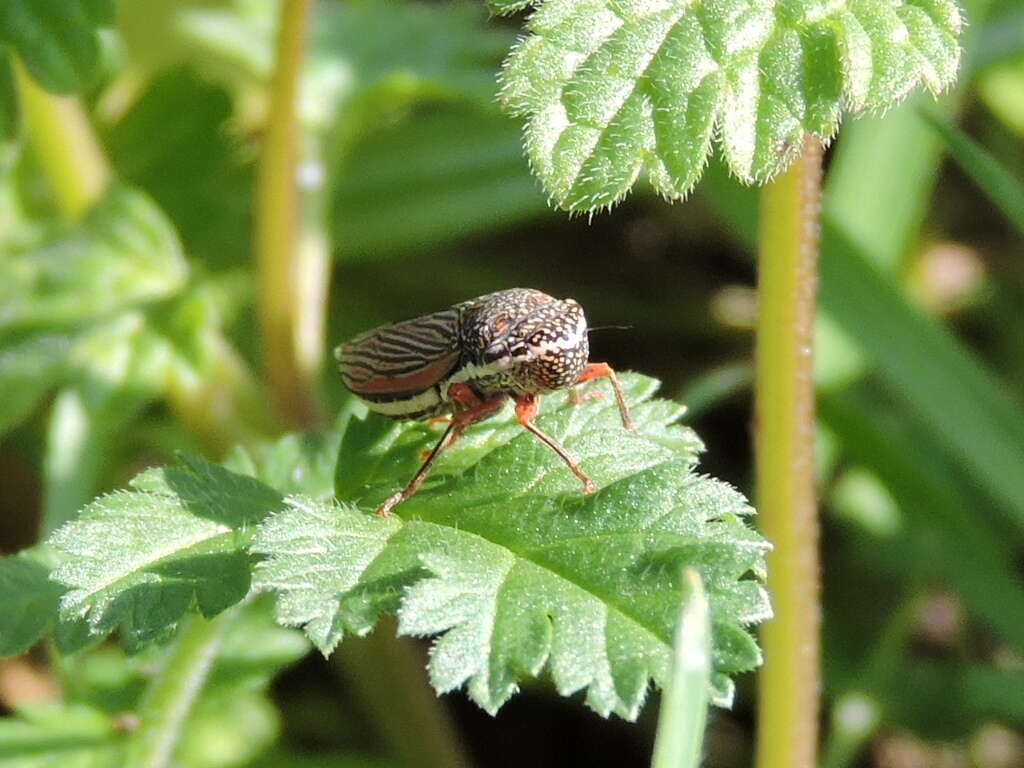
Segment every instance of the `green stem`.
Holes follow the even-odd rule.
[[[78,218],[103,196],[112,176],[108,161],[77,98],[60,96],[49,93],[36,84],[20,61],[15,60],[14,70],[27,138],[50,184],[61,212],[68,218]]]
[[[430,688],[424,676],[425,661],[421,650],[411,638],[395,637],[396,624],[394,618],[383,618],[374,633],[364,638],[348,637],[338,648],[333,659],[354,689],[372,722],[377,726],[390,754],[408,768],[432,768],[437,765],[449,768],[465,768],[471,764],[459,743],[455,729],[439,698]]]
[[[800,160],[761,192],[759,276],[759,310],[755,379],[756,496],[761,529],[775,547],[768,557],[768,583],[776,616],[762,627],[761,638],[766,662],[760,674],[756,758],[757,768],[813,768],[816,761],[818,725],[820,595],[814,461],[814,433],[813,342],[822,148],[814,138],[807,137]]]
[[[125,762],[126,768],[165,768],[170,762],[189,714],[206,681],[227,630],[242,607],[237,606],[211,620],[195,615],[186,620],[177,637],[168,650],[164,665],[155,676],[140,705],[138,712],[140,722],[131,742]]]
[[[266,373],[279,411],[288,423],[299,428],[313,427],[319,419],[315,382],[322,349],[326,275],[324,248],[309,247],[309,240],[299,234],[301,218],[297,160],[300,129],[297,118],[297,94],[312,0],[286,0],[282,6],[267,128],[261,156],[256,195],[256,251],[259,310]]]

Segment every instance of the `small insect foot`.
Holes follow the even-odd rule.
[[[580,467],[578,462],[557,440],[541,430],[533,421],[536,414],[539,399],[537,395],[528,394],[516,397],[516,416],[520,424],[555,452],[565,463],[575,476],[583,482],[585,494],[593,493],[596,489],[593,483]]]
[[[588,401],[592,400],[601,401],[605,399],[604,393],[593,389],[583,392],[580,391],[578,387],[573,387],[569,389],[568,399],[568,403],[573,406],[578,406]]]
[[[597,378],[608,378],[612,386],[624,428],[634,434],[639,434],[630,414],[621,385],[613,369],[606,363],[589,363],[575,383],[579,384]]]
[[[379,517],[384,518],[390,517],[392,509],[405,498],[405,493],[400,491],[392,495],[380,505],[376,508],[376,513]]]

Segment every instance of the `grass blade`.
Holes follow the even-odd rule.
[[[711,668],[710,645],[711,640],[708,603],[698,571],[691,566],[683,570],[683,598],[675,635],[673,665],[670,680],[663,693],[652,763],[652,768],[696,768],[701,761],[703,738],[709,700],[709,677]]]
[[[1016,228],[1020,233],[1024,234],[1024,184],[1014,176],[987,150],[956,127],[923,110],[921,114],[924,121],[933,128],[942,139],[954,160],[979,188]]]

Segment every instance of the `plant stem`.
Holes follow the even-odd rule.
[[[125,763],[126,768],[165,768],[170,762],[191,709],[204,685],[227,630],[242,607],[236,606],[210,621],[197,614],[187,619],[177,637],[168,650],[164,665],[155,676],[139,707],[140,723],[129,748]]]
[[[315,392],[315,379],[320,362],[326,267],[323,249],[304,247],[309,241],[299,236],[300,213],[298,179],[298,89],[312,0],[287,0],[282,4],[270,98],[270,109],[258,176],[256,196],[256,251],[259,310],[266,372],[278,409],[288,423],[301,429],[316,425],[319,415]]]
[[[759,308],[755,379],[755,413],[756,493],[761,529],[775,547],[768,557],[768,584],[776,616],[762,627],[761,638],[766,662],[759,677],[756,764],[760,768],[813,768],[816,761],[818,726],[820,593],[814,461],[814,432],[813,346],[822,149],[816,139],[807,136],[799,161],[762,191],[760,214]]]
[[[109,164],[98,142],[78,99],[50,94],[36,84],[20,61],[15,57],[14,70],[27,138],[50,184],[61,212],[68,218],[78,218],[104,194],[112,176]]]
[[[391,755],[407,768],[431,768],[438,765],[447,768],[465,768],[471,764],[459,743],[455,729],[438,696],[429,688],[424,673],[425,662],[422,652],[413,639],[395,636],[396,624],[392,617],[384,617],[373,633],[365,638],[349,637],[339,647],[334,656],[335,663],[345,674],[346,681],[352,685],[372,722],[378,727]]]

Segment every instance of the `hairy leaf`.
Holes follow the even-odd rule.
[[[575,407],[554,396],[537,423],[564,442],[601,489],[594,495],[581,497],[579,483],[556,456],[520,427],[508,412],[473,428],[440,462],[432,482],[397,508],[398,515],[384,520],[366,512],[407,479],[421,451],[439,436],[425,425],[397,425],[375,417],[351,421],[341,443],[336,491],[343,503],[292,496],[286,509],[262,522],[252,548],[267,557],[257,568],[256,585],[278,592],[278,616],[283,623],[301,625],[324,654],[331,651],[346,632],[363,634],[371,630],[381,610],[397,611],[402,634],[436,635],[429,671],[436,689],[447,692],[467,682],[470,696],[488,711],[496,711],[514,692],[521,675],[537,675],[548,664],[557,689],[565,695],[585,689],[588,706],[603,714],[637,715],[652,679],[663,683],[669,668],[674,623],[681,594],[680,567],[697,565],[707,586],[712,610],[716,701],[726,705],[732,696],[728,674],[756,667],[760,653],[744,626],[768,616],[767,597],[758,579],[763,576],[765,543],[743,521],[752,510],[734,489],[693,472],[700,442],[690,430],[676,424],[683,408],[651,397],[657,385],[651,379],[629,374],[623,379],[641,435],[624,432],[612,398]]]
[[[799,151],[805,131],[825,139],[834,134],[843,111],[883,110],[900,100],[920,81],[935,93],[954,80],[959,57],[960,12],[953,0],[841,0],[832,4],[805,0],[766,3],[755,0],[641,2],[637,0],[544,0],[528,22],[529,35],[520,42],[505,63],[502,101],[509,110],[526,117],[526,145],[530,160],[552,198],[568,210],[592,210],[619,202],[644,170],[654,188],[667,199],[686,196],[700,177],[715,140],[733,174],[748,182],[766,180],[786,167]]]
[[[195,609],[209,618],[242,599],[249,592],[250,568],[245,546],[255,523],[282,504],[279,494],[261,483],[200,459],[183,458],[179,465],[145,472],[132,480],[133,490],[115,492],[101,497],[87,507],[78,519],[59,529],[49,540],[65,557],[52,577],[68,589],[60,603],[61,621],[87,620],[90,636],[98,637],[120,628],[125,645],[134,649],[146,641],[168,637],[185,613]]]

